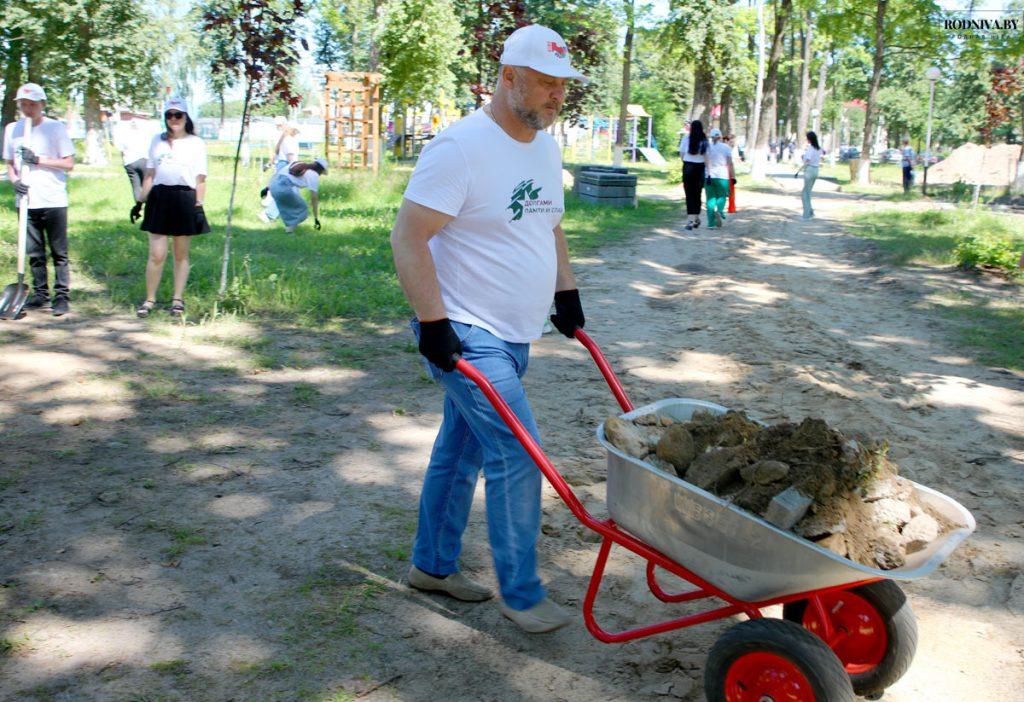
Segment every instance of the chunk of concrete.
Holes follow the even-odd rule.
[[[738,476],[739,470],[746,462],[747,451],[742,446],[736,447],[713,449],[698,456],[694,459],[686,473],[686,480],[691,483],[705,490],[716,490],[730,483]]]
[[[684,475],[695,457],[695,449],[692,435],[686,427],[681,425],[677,425],[668,428],[662,435],[656,446],[656,453],[659,458],[673,465],[679,475]]]
[[[633,457],[642,458],[648,454],[648,446],[646,437],[642,431],[630,422],[623,421],[617,417],[610,417],[604,424],[605,436],[611,444],[620,450]]]
[[[874,539],[871,546],[875,562],[882,570],[889,570],[903,566],[905,563],[905,559],[902,549],[896,539],[890,536],[879,536]]]
[[[827,549],[840,556],[845,558],[848,553],[845,537],[842,533],[835,533],[817,542],[817,545]]]
[[[781,529],[791,529],[806,513],[812,504],[812,498],[802,494],[794,487],[790,487],[774,497],[763,515],[765,520]]]
[[[898,530],[911,520],[910,504],[894,498],[883,498],[869,504],[871,518],[872,522],[879,526],[893,527]]]
[[[771,460],[761,460],[753,464],[743,467],[740,472],[742,479],[746,482],[760,485],[764,485],[781,480],[787,476],[790,469],[789,465],[783,462]]]
[[[910,519],[901,531],[901,538],[903,547],[908,555],[924,549],[939,536],[939,526],[936,520],[927,514],[921,514]]]

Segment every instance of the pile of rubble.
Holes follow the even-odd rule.
[[[904,565],[906,556],[916,552],[953,527],[915,498],[912,484],[897,475],[897,467],[886,458],[886,444],[867,445],[847,438],[820,419],[805,418],[802,422],[765,426],[752,421],[743,413],[731,411],[721,415],[699,410],[685,423],[650,413],[628,422],[612,416],[605,423],[605,436],[617,449],[722,497],[783,529],[787,529],[849,559],[873,568],[892,569]]]

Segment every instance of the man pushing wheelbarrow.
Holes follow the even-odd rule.
[[[548,598],[536,571],[536,545],[540,531],[542,476],[515,436],[474,383],[454,368],[460,356],[478,367],[500,391],[536,439],[539,435],[520,381],[527,369],[530,342],[539,338],[553,298],[557,310],[551,321],[568,337],[585,324],[561,226],[563,199],[561,149],[544,130],[555,121],[564,100],[568,80],[585,78],[572,67],[565,41],[551,29],[535,24],[518,29],[506,40],[493,101],[442,132],[423,150],[407,188],[391,237],[398,277],[416,316],[412,325],[431,374],[445,389],[443,422],[432,451],[423,486],[409,581],[414,588],[441,592],[465,601],[486,601],[493,593],[460,572],[458,558],[479,471],[484,472],[489,536],[505,616],[530,633],[549,632],[567,624],[572,616]]]

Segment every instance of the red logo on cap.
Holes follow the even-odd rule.
[[[565,46],[562,46],[553,41],[549,41],[547,47],[549,51],[555,54],[560,58],[566,58],[567,50]]]

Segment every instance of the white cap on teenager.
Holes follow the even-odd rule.
[[[314,162],[322,167],[325,174],[328,170],[328,163],[326,159],[322,157],[317,157]]]
[[[554,77],[579,79],[585,82],[589,79],[571,66],[571,61],[566,43],[560,35],[552,29],[539,25],[529,25],[518,29],[505,40],[503,52],[499,61],[501,65],[529,67],[543,74]]]
[[[172,97],[165,101],[164,108],[164,112],[175,110],[188,114],[188,109],[186,101],[180,97]]]
[[[719,128],[714,128],[710,130],[709,136],[712,138],[718,137],[722,137],[722,133]]]
[[[35,83],[26,83],[19,87],[16,94],[15,100],[19,100],[23,99],[35,101],[46,101],[45,93],[42,87]]]

